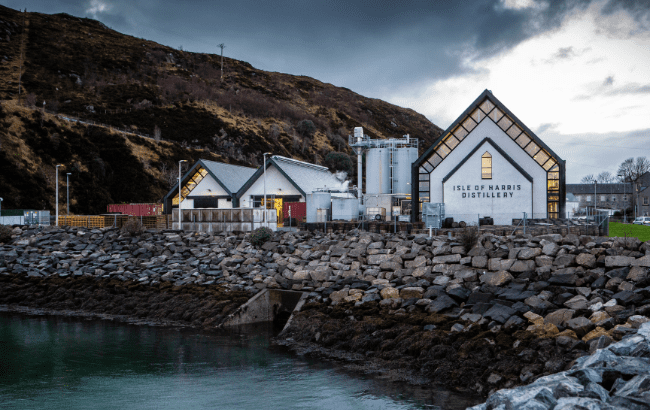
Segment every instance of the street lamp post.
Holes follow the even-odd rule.
[[[3,199],[4,198],[0,197],[0,217],[1,215],[1,208]]]
[[[268,227],[267,214],[266,210],[267,206],[266,187],[266,156],[272,154],[269,152],[267,152],[263,154],[264,162],[264,212],[264,219],[266,223],[267,228]]]
[[[623,174],[618,174],[617,176],[623,181],[624,193],[624,198],[623,202],[624,204],[624,223],[626,223],[626,208],[625,206],[626,190],[624,176]]]
[[[67,215],[69,215],[69,205],[70,201],[69,192],[69,177],[71,174],[72,173],[67,173],[66,183],[67,193]]]
[[[636,192],[636,201],[634,201],[634,219],[636,219],[637,209],[638,211],[639,205],[639,183],[637,182],[634,187],[634,189]]]
[[[59,226],[59,222],[58,218],[59,214],[59,203],[58,205],[59,197],[59,186],[58,179],[59,167],[63,166],[59,164],[57,164],[59,165],[56,165],[56,185],[55,202],[56,224],[57,228]]]
[[[594,215],[596,214],[597,210],[597,181],[594,181]]]
[[[188,162],[185,160],[180,160],[179,163],[179,175],[178,179],[179,195],[178,201],[179,215],[179,230],[183,229],[182,228],[181,221],[181,181],[181,166],[183,162]]]

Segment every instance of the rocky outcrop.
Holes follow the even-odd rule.
[[[570,370],[543,377],[526,386],[498,391],[490,396],[486,403],[472,407],[471,410],[508,409],[592,409],[596,410],[625,409],[650,409],[650,323],[643,323],[636,334],[624,337],[622,341],[597,350],[592,355],[578,358]]]

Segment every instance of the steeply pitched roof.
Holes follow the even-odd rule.
[[[256,168],[251,168],[201,159],[189,167],[181,179],[183,187],[195,173],[198,167],[202,167],[214,178],[216,182],[224,188],[229,195],[235,195],[238,191],[255,172]],[[171,197],[175,197],[178,193],[179,188],[177,182],[163,198],[164,201]]]
[[[339,190],[347,190],[348,183],[339,181],[336,176],[325,167],[276,155],[271,157],[267,161],[267,168],[273,164],[301,193],[304,196],[318,190],[326,189]],[[263,175],[263,167],[259,167],[255,173],[240,189],[237,196],[240,197],[257,179]]]
[[[212,174],[214,178],[218,180],[227,190],[231,194],[237,193],[242,186],[251,178],[257,169],[234,165],[201,159],[200,161],[207,170]]]
[[[536,150],[531,150],[530,156],[548,171],[554,164],[563,163],[562,159],[556,154],[493,95],[491,91],[486,89],[441,135],[412,166],[417,167],[424,167],[427,172],[433,171],[444,159],[433,161],[436,150],[442,147],[442,143],[449,140],[454,141],[452,149],[457,145],[462,143],[465,138],[479,123],[488,118],[492,120],[514,140],[519,143],[518,137],[522,137],[522,148],[526,146],[523,142],[532,140],[538,146]]]
[[[599,183],[595,186],[592,182],[587,184],[566,184],[566,192],[574,194],[585,194],[590,195],[595,193],[598,194],[632,194],[632,185],[628,183],[624,184],[620,183],[603,184]]]

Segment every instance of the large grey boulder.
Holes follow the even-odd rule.
[[[506,271],[501,271],[497,272],[490,272],[486,273],[480,277],[480,282],[484,283],[491,286],[501,286],[506,284],[513,279],[512,275]]]
[[[502,324],[506,323],[510,317],[516,314],[515,310],[507,306],[499,304],[495,304],[483,314],[484,317],[495,321]]]

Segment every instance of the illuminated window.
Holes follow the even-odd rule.
[[[481,170],[482,179],[492,179],[492,155],[487,152],[486,152],[482,155],[482,159],[481,164],[482,165]]]

